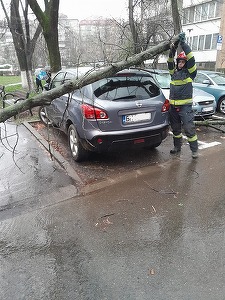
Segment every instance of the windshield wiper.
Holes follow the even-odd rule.
[[[137,97],[134,95],[128,95],[130,96],[125,96],[113,99],[113,101],[117,100],[126,99],[132,99]]]

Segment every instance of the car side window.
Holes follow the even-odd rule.
[[[205,80],[209,79],[203,74],[197,73],[197,74],[194,80],[195,83],[201,83],[202,84],[204,80]]]
[[[65,75],[64,81],[66,82],[67,81],[71,80],[75,78],[75,75],[67,72]]]
[[[66,73],[62,72],[58,74],[53,78],[53,79],[51,83],[51,87],[50,87],[51,89],[54,88],[58,87],[63,84],[63,81],[65,74]]]

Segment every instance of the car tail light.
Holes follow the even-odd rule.
[[[170,107],[170,104],[168,99],[166,99],[162,107],[161,111],[164,112],[168,111]]]
[[[103,110],[100,109],[87,104],[82,104],[81,106],[83,114],[86,119],[108,119],[108,117],[107,113]]]

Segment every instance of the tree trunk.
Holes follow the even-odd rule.
[[[58,16],[59,4],[59,0],[54,0],[44,1],[45,3],[45,11],[43,12],[36,0],[27,0],[27,1],[38,20],[43,30],[43,35],[44,35],[48,50],[49,54],[49,58],[51,70],[52,73],[55,73],[61,69],[61,61],[59,49],[58,38]]]
[[[172,14],[173,21],[174,25],[174,34],[176,35],[180,33],[182,29],[181,21],[179,11],[178,4],[178,0],[171,0]]]
[[[179,0],[171,0],[172,14],[173,21],[174,25],[174,33],[175,35],[179,34],[182,30],[181,20],[179,12],[178,3],[178,1],[181,1]],[[180,53],[182,50],[181,46],[179,45],[181,44],[178,44],[177,53]]]
[[[129,8],[128,6],[129,12],[129,24],[131,32],[133,43],[133,53],[131,54],[136,54],[141,52],[140,49],[140,43],[138,34],[136,26],[134,19],[134,9],[133,0],[129,0]]]

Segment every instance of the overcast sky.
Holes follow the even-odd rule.
[[[60,7],[59,12],[66,14],[69,18],[73,18],[81,20],[92,17],[107,17],[118,18],[123,17],[127,18],[128,14],[127,12],[128,0],[60,0]]]
[[[122,17],[123,18],[128,18],[127,5],[128,7],[128,0],[60,0],[59,14],[60,13],[66,14],[69,18],[73,18],[81,20],[88,18],[105,17],[118,18]],[[10,0],[3,0],[8,12]],[[0,18],[4,18],[4,13],[0,4]],[[38,0],[38,3],[43,7],[44,0]]]

